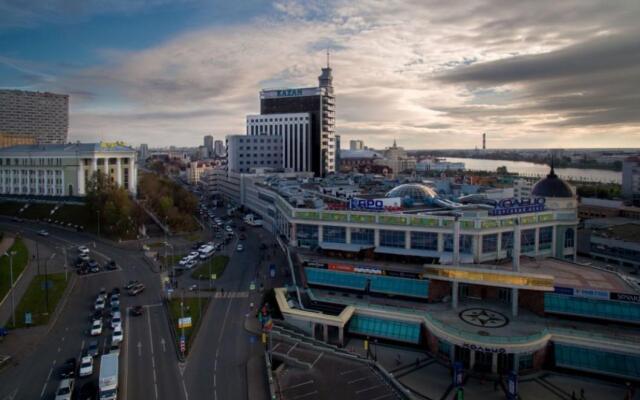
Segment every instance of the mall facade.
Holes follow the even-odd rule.
[[[225,196],[229,202],[239,204],[263,218],[265,227],[280,237],[283,248],[291,254],[295,282],[293,287],[276,289],[276,299],[286,322],[315,337],[339,345],[345,345],[345,336],[356,336],[371,340],[390,341],[425,348],[442,362],[461,365],[465,370],[497,375],[512,373],[522,374],[547,368],[569,370],[627,380],[639,380],[640,374],[640,295],[637,282],[630,277],[576,262],[577,203],[572,188],[554,174],[553,170],[532,188],[532,199],[502,201],[496,204],[461,204],[439,197],[432,189],[418,183],[401,185],[382,198],[353,195],[344,201],[307,179],[282,179],[266,173],[237,176],[241,184],[237,197]]]

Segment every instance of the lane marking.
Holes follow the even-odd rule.
[[[317,394],[318,394],[318,392],[317,390],[313,390],[315,391],[311,392],[301,395],[295,397],[292,399],[299,399],[303,398]]]
[[[297,347],[298,343],[297,341],[295,344],[294,342],[294,345],[290,347],[286,354],[289,355],[291,352],[292,351]]]
[[[43,397],[47,387],[53,371],[53,368],[50,368],[50,369],[44,384],[40,395],[41,399]]]
[[[124,361],[125,359],[124,366],[124,376],[123,389],[122,391],[124,395],[123,397],[126,399],[128,394],[127,395],[128,372],[128,365],[129,361],[128,357],[129,353],[129,329],[130,331],[129,319],[131,307],[127,307],[125,310],[126,314],[125,319],[127,328],[124,333],[125,337],[124,354],[125,352]]]
[[[139,341],[137,345],[138,350],[138,354],[140,358],[142,355],[142,345],[140,341]]]
[[[160,342],[161,343],[161,347],[163,352],[166,352],[165,341],[165,340],[162,336]]]
[[[287,388],[282,388],[281,391],[286,391],[300,387],[310,384],[314,384],[314,380],[307,380],[309,381],[301,382],[301,383],[286,387]]]
[[[321,352],[320,353],[316,359],[312,364],[312,369],[315,365],[320,359],[323,355],[325,353]]]
[[[182,385],[185,397],[186,400],[188,400],[189,397],[188,394],[185,382],[184,381],[183,379],[182,381]]]
[[[356,391],[356,394],[358,394],[371,390],[381,387],[382,387],[386,386],[383,384],[380,384],[372,386]]]
[[[153,342],[152,331],[150,319],[150,313],[147,313],[148,328],[150,341],[151,357],[153,374],[154,386],[155,394],[155,398],[158,399],[158,388],[156,374],[155,359],[154,355]]]
[[[348,381],[348,384],[351,384],[363,381],[367,379],[367,377],[360,377],[362,378],[353,379],[355,380]]]

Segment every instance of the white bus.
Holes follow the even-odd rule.
[[[102,355],[101,359],[99,377],[99,400],[117,400],[118,382],[118,354],[114,353]]]
[[[199,250],[200,255],[198,257],[202,260],[206,259],[210,257],[214,254],[215,250],[215,247],[210,245],[205,245],[207,246],[203,246],[203,248]]]

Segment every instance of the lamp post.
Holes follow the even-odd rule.
[[[14,251],[10,251],[12,252],[5,252],[4,255],[8,257],[9,257],[10,269],[10,278],[11,298],[12,320],[12,324],[15,329],[16,324],[15,315],[15,305],[14,288],[13,269],[13,265],[12,261],[13,257],[17,253]]]
[[[48,274],[48,262],[54,258],[56,254],[54,252],[50,257],[46,259],[44,264],[45,278],[45,299],[46,311],[46,315],[48,315],[49,311],[49,298],[48,293],[49,289]]]

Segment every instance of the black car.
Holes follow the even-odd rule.
[[[81,400],[93,400],[98,398],[98,387],[94,381],[89,381],[84,383],[81,388],[79,392],[79,396],[77,398]]]
[[[88,267],[90,272],[95,273],[100,271],[100,267],[98,263],[94,260],[90,260],[88,263]]]
[[[125,291],[126,290],[129,290],[140,283],[139,281],[135,280],[130,280],[127,285],[124,286]]]
[[[79,275],[85,275],[89,273],[89,269],[85,266],[83,266],[77,269],[78,276]]]
[[[70,358],[65,361],[62,365],[59,370],[61,379],[70,378],[74,377],[75,376],[75,372],[77,368],[77,361],[75,357],[74,358]]]
[[[144,307],[139,305],[133,307],[130,312],[132,316],[139,316],[143,315],[144,311]]]
[[[109,270],[113,270],[117,269],[117,265],[115,261],[114,260],[110,260],[105,266],[106,269]]]
[[[112,295],[117,294],[119,295],[121,291],[120,292],[120,288],[116,287],[114,287],[111,291],[111,295],[114,296]]]
[[[92,322],[99,319],[102,319],[103,315],[103,310],[95,310],[90,316],[90,321]]]
[[[86,355],[91,355],[89,356],[95,357],[99,355],[98,342],[97,340],[94,340],[90,342],[86,350]]]

